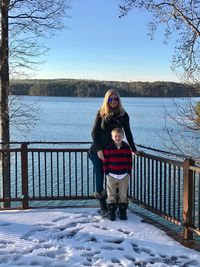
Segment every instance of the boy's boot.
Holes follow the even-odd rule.
[[[119,203],[119,216],[120,220],[127,220],[127,212],[126,214],[127,207],[127,203]]]
[[[108,217],[111,221],[115,221],[116,217],[115,210],[116,212],[116,204],[114,203],[109,203],[108,205],[107,203],[108,209]]]

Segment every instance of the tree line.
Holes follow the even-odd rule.
[[[159,81],[155,82],[140,82],[142,81],[134,82],[106,81],[87,80],[75,79],[64,79],[30,80],[11,80],[10,85],[10,94],[15,95],[43,96],[64,96],[75,97],[73,96],[82,97],[103,97],[106,91],[112,88],[114,88],[118,90],[122,96],[127,97],[181,97],[200,96],[200,91],[197,85],[186,84],[182,83],[170,82]]]

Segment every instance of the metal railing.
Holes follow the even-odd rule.
[[[95,176],[93,166],[88,157],[87,142],[77,143],[61,143],[35,142],[33,143],[15,143],[4,149],[0,149],[0,200],[3,209],[10,207],[19,207],[20,204],[23,210],[33,206],[33,201],[43,201],[43,207],[49,201],[93,199],[93,193],[95,190]],[[133,159],[133,171],[130,181],[128,194],[131,201],[144,207],[174,223],[183,226],[183,235],[184,239],[193,239],[193,232],[200,236],[200,167],[195,166],[195,161],[190,158],[175,160],[168,157],[162,157],[147,153],[142,153]],[[82,144],[86,145],[86,148],[81,147]]]
[[[145,208],[159,215],[175,224],[183,226],[183,235],[184,239],[193,239],[193,232],[200,236],[200,167],[195,166],[195,161],[190,158],[187,158],[181,161],[157,156],[146,153],[134,158],[134,170],[130,186],[132,201],[137,204],[141,205]]]
[[[20,147],[0,150],[1,161],[0,178],[0,184],[1,188],[0,197],[0,202],[13,204],[11,203],[17,202],[21,203],[23,209],[30,207],[30,201],[39,201],[77,199],[89,199],[93,198],[93,193],[95,189],[95,178],[92,164],[88,158],[88,148],[57,148],[29,147],[29,143],[22,143]],[[5,176],[3,171],[5,167],[5,160],[9,157],[10,165],[6,167],[9,168],[9,177]],[[6,188],[8,188],[8,182],[10,190],[7,192]],[[66,146],[70,146],[67,142]]]

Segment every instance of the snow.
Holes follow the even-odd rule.
[[[185,247],[172,239],[159,229],[152,225],[142,222],[142,219],[130,211],[128,211],[128,221],[122,221],[117,218],[113,223],[106,218],[102,218],[98,213],[96,208],[57,208],[53,209],[32,209],[24,211],[20,210],[0,212],[0,267],[19,266],[66,267],[95,266],[108,267],[127,266],[152,266],[156,267],[175,266],[181,266],[185,267],[200,266],[200,253],[194,250]]]

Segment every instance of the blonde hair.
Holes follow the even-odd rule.
[[[122,128],[117,127],[115,128],[111,131],[111,135],[113,135],[115,133],[119,133],[123,135],[124,138],[124,132]]]
[[[108,102],[109,97],[114,94],[118,97],[118,105],[115,109],[115,113],[120,115],[124,115],[125,111],[123,107],[122,106],[120,96],[117,90],[115,89],[111,89],[107,91],[104,97],[103,103],[100,109],[100,115],[102,118],[109,117],[109,115],[113,114],[113,111],[110,106]]]

